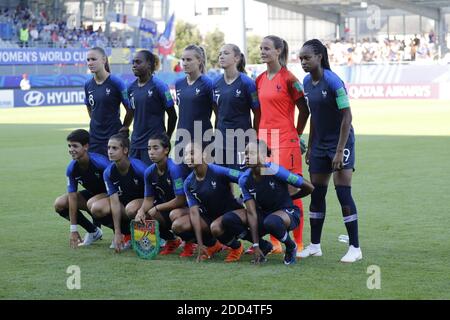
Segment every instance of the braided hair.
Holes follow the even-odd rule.
[[[305,42],[302,47],[306,47],[307,46],[311,47],[315,55],[321,54],[322,55],[321,64],[322,68],[326,69],[331,70],[329,62],[328,54],[327,49],[322,43],[320,40],[316,39],[312,39]]]

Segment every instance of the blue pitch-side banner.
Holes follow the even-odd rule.
[[[80,87],[84,86],[85,82],[92,78],[92,74],[59,74],[55,75],[30,75],[29,77],[31,88],[65,87]],[[19,87],[22,76],[8,76],[0,76],[0,87],[4,89],[15,89]],[[186,76],[184,73],[165,72],[158,72],[155,77],[166,83],[166,84],[170,86],[174,85],[176,80]],[[124,81],[128,87],[137,78],[132,74],[116,73],[114,74]]]
[[[37,90],[33,89],[26,91],[18,90],[14,90],[14,107],[27,107],[48,106],[77,105],[84,104],[84,100],[85,96],[84,88],[80,87],[81,88],[72,88],[50,89],[43,89]]]
[[[13,65],[60,64],[73,64],[86,63],[88,49],[64,49],[54,48],[56,49],[48,48],[13,48],[9,49],[0,49],[0,65]],[[111,49],[107,47],[106,51],[109,56],[111,52]]]

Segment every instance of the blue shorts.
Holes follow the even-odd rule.
[[[108,157],[108,145],[107,147],[108,141],[104,142],[95,142],[89,143],[89,147],[88,151],[104,155],[104,156]]]
[[[95,195],[93,194],[87,190],[81,190],[83,191],[79,191],[79,194],[83,195],[82,196],[86,201],[86,202]]]
[[[241,152],[238,151],[228,150],[221,148],[216,148],[215,157],[215,164],[221,165],[221,166],[236,170],[241,171],[245,170],[245,151],[241,151]]]
[[[300,210],[296,205],[292,207],[279,209],[283,211],[289,216],[290,220],[290,225],[288,229],[288,231],[295,230],[293,229],[297,228],[300,223]],[[258,211],[258,228],[260,235],[261,236],[269,233],[264,229],[264,220],[267,216],[271,214],[272,213],[264,213],[260,211],[259,213]]]
[[[148,150],[147,148],[143,149],[145,148],[139,149],[141,148],[135,148],[131,147],[130,150],[129,157],[130,157],[141,160],[143,162],[148,166],[149,166],[153,163],[149,157]]]
[[[212,222],[218,218],[219,217],[211,217],[204,208],[200,207],[199,208],[199,214],[201,218],[205,221],[208,226],[209,227],[212,223]]]
[[[321,151],[317,151],[312,148],[309,160],[309,172],[313,174],[317,173],[333,173],[332,162],[335,155],[335,150]],[[345,146],[344,150],[343,169],[354,169],[355,161],[355,152],[354,143]]]
[[[160,214],[163,218],[166,224],[170,226],[172,223],[171,219],[170,218],[170,212],[172,211],[160,211],[158,210]],[[152,204],[155,206],[159,205],[160,204],[165,202],[156,201]]]

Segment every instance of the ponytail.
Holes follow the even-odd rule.
[[[222,47],[228,46],[232,48],[235,57],[239,56],[239,60],[236,66],[237,70],[242,73],[246,74],[246,72],[245,68],[246,62],[244,54],[243,54],[238,46],[234,44],[226,44]]]
[[[313,39],[305,42],[302,47],[306,47],[307,46],[311,47],[315,55],[319,55],[320,54],[322,55],[321,64],[322,68],[325,69],[331,70],[328,55],[327,48],[323,45],[321,41],[317,39]]]
[[[109,57],[105,56],[106,57],[106,61],[104,67],[105,65],[105,70],[109,73],[111,73],[109,63],[108,58]]]
[[[281,66],[286,67],[287,65],[288,59],[288,55],[289,51],[288,44],[284,39],[282,39],[283,47],[281,53],[279,57],[279,61]]]
[[[245,57],[243,53],[240,53],[240,59],[237,65],[237,70],[242,73],[246,74],[246,72],[245,68],[246,62]]]
[[[265,39],[267,39],[271,40],[276,50],[277,49],[281,49],[281,52],[278,58],[279,63],[282,67],[286,67],[287,66],[289,50],[287,42],[283,39],[277,36],[271,35],[265,37]]]

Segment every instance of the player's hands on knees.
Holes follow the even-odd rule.
[[[333,159],[332,164],[332,169],[335,170],[341,170],[343,167],[343,160],[344,154],[343,156],[343,151],[337,151]]]
[[[145,219],[146,217],[144,212],[142,211],[138,211],[138,212],[135,217],[135,220],[136,222],[145,223]]]
[[[82,244],[82,240],[80,235],[78,231],[75,231],[70,233],[70,247],[75,249],[75,247],[76,249],[81,242]]]
[[[253,264],[258,264],[262,263],[266,261],[266,259],[264,255],[259,247],[254,247],[254,259],[252,261]]]
[[[121,250],[124,242],[123,239],[123,235],[121,233],[117,232],[115,232],[114,236],[114,240],[115,250],[118,254]]]
[[[310,148],[307,148],[305,155],[305,162],[308,166],[310,163],[310,156],[311,152]]]

